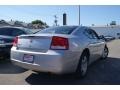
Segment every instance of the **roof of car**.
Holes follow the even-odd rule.
[[[1,26],[0,28],[13,28],[24,29],[24,27],[20,27],[8,26]]]
[[[64,25],[62,26],[52,26],[49,28],[54,27],[75,27],[86,28],[90,28],[86,26],[73,25]]]

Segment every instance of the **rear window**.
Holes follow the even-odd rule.
[[[24,31],[28,34],[33,34],[35,32],[31,29],[24,28]]]
[[[53,27],[45,29],[42,30],[35,34],[47,33],[46,34],[52,33],[50,34],[70,34],[78,27],[76,26],[62,26],[60,27]]]

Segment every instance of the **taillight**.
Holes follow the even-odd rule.
[[[15,37],[13,42],[13,46],[16,46],[18,42],[18,37]]]
[[[61,37],[57,36],[53,36],[52,39],[51,45],[50,49],[59,50],[68,50],[69,49],[69,45],[68,38]]]

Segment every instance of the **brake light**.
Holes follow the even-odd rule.
[[[13,42],[13,46],[16,46],[18,42],[18,37],[15,37]]]
[[[57,36],[53,36],[52,39],[51,45],[50,49],[59,50],[68,50],[69,48],[68,38],[61,37]]]

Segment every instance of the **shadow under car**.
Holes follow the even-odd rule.
[[[24,69],[15,65],[12,64],[10,60],[0,60],[0,74],[13,74],[22,73],[26,71],[26,69]]]
[[[26,78],[26,82],[33,85],[101,85],[108,84],[106,85],[118,84],[119,86],[120,82],[120,58],[117,58],[109,57],[105,60],[99,60],[95,62],[91,65],[89,67],[87,75],[85,78],[79,79],[74,78],[74,74],[68,75],[70,74],[66,75],[61,75],[63,76],[57,75],[53,75],[45,73],[39,73],[41,74],[35,73],[33,73]]]

